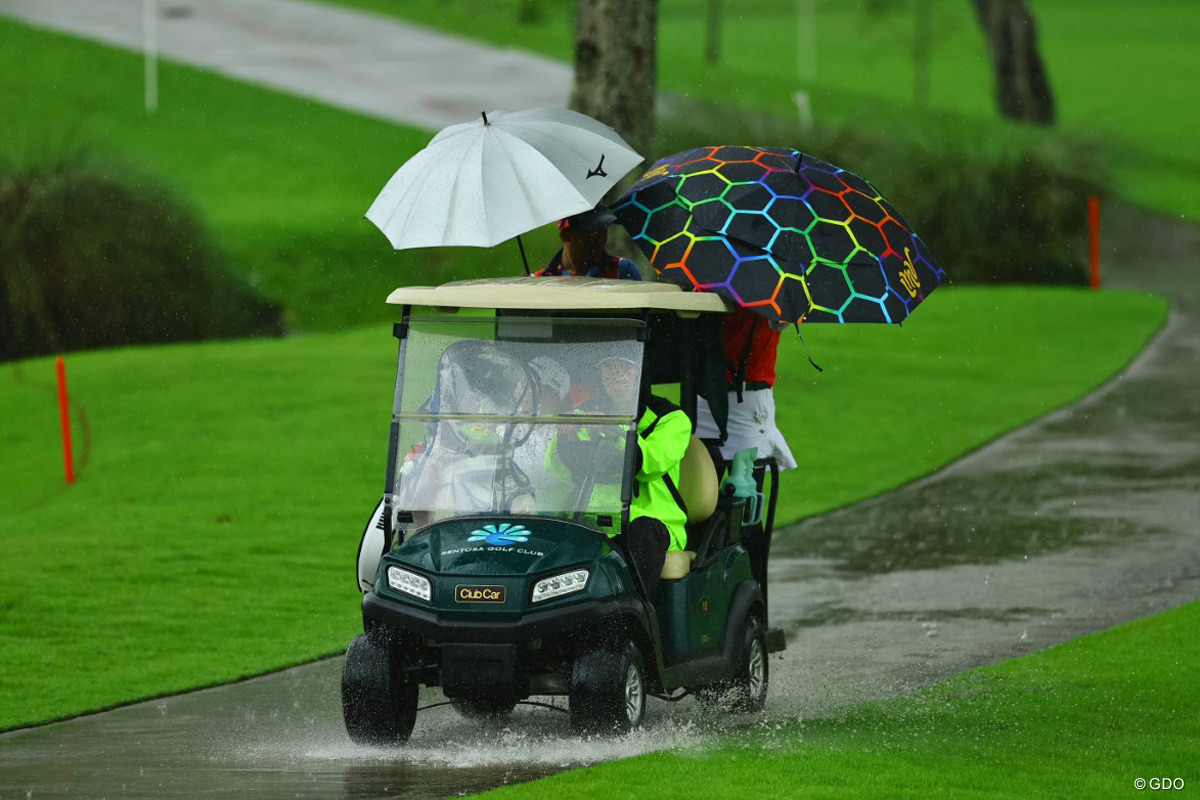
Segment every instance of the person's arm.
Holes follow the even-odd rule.
[[[561,275],[561,261],[563,252],[560,248],[551,258],[546,267],[532,274],[533,277],[556,277]]]
[[[682,460],[688,447],[693,430],[692,422],[682,410],[659,398],[652,398],[648,406],[657,414],[661,414],[648,435],[638,434],[639,458],[637,480],[646,481],[661,477]]]

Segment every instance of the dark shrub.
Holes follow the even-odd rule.
[[[656,157],[698,146],[718,144],[795,147],[863,176],[894,204],[924,240],[953,282],[981,282],[1086,284],[1086,197],[1106,194],[1107,179],[1101,156],[1095,146],[1056,135],[1012,129],[1003,141],[990,140],[981,126],[979,136],[952,138],[929,130],[915,131],[897,126],[888,132],[816,126],[803,130],[797,123],[769,116],[689,107],[672,109],[669,103],[662,116]]]
[[[81,155],[26,169],[0,169],[0,360],[61,351],[141,343],[281,334],[280,308],[262,298],[228,272],[216,248],[190,208],[156,181],[129,169],[96,165]]]

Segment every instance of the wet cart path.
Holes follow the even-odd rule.
[[[149,45],[166,59],[379,118],[433,130],[476,117],[483,110],[566,105],[571,86],[571,66],[539,55],[456,37],[376,14],[348,12],[335,6],[287,0],[0,0],[0,14],[137,52]],[[171,85],[163,84],[158,93],[158,104],[167,108],[174,100]],[[156,12],[147,26],[147,9]]]
[[[1149,349],[1120,377],[1099,392],[902,490],[799,525],[779,535],[773,562],[772,617],[788,634],[789,650],[772,661],[772,687],[765,722],[819,716],[849,702],[901,693],[963,668],[1034,650],[1175,606],[1200,596],[1200,290],[1175,284],[1200,250],[1200,234],[1170,230],[1156,240],[1180,243],[1149,266],[1108,275],[1109,284],[1150,288],[1173,297],[1171,321]],[[664,748],[700,747],[711,734],[759,723],[745,719],[704,720],[690,700],[674,705],[652,701],[645,730],[618,740],[583,740],[569,736],[565,713],[522,706],[503,729],[482,730],[445,707],[421,713],[411,747],[399,752],[353,747],[343,731],[338,703],[339,658],[224,687],[158,700],[60,724],[0,735],[0,797],[445,797],[526,780],[577,766]],[[1155,221],[1135,216],[1130,228],[1140,231]]]
[[[810,714],[829,704],[897,693],[959,669],[1031,651],[1200,599],[1200,277],[1196,269],[1200,232],[1131,209],[1115,209],[1106,219],[1105,285],[1115,288],[1146,289],[1171,299],[1171,318],[1156,340],[1123,374],[1096,393],[902,490],[796,525],[779,538],[773,554],[772,614],[792,620],[788,656],[795,685],[775,698],[799,714]]]

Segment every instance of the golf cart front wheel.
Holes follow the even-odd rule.
[[[606,646],[586,651],[577,657],[573,666],[570,687],[569,708],[572,727],[577,733],[624,734],[640,725],[644,717],[646,702],[646,687],[644,659],[633,641],[627,640],[618,646]]]
[[[386,646],[371,640],[365,635],[359,635],[351,643],[347,652],[342,679],[342,701],[345,726],[351,740],[358,744],[384,746],[405,744],[408,740],[415,724],[418,696],[418,685],[414,677],[406,674]]]

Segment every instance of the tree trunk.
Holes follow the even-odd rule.
[[[640,154],[650,155],[655,129],[657,0],[578,0],[575,45],[575,68],[571,107],[612,127]]]
[[[913,55],[914,65],[914,104],[921,109],[928,108],[930,92],[930,68],[932,41],[933,9],[933,0],[917,0],[914,24]]]
[[[1050,125],[1055,120],[1055,108],[1047,75],[1038,49],[1034,20],[1024,0],[973,0],[977,15],[988,41],[995,74],[996,95],[1001,115],[1012,119]]]
[[[715,64],[719,62],[720,58],[721,18],[721,0],[707,0],[705,58],[708,63]]]

